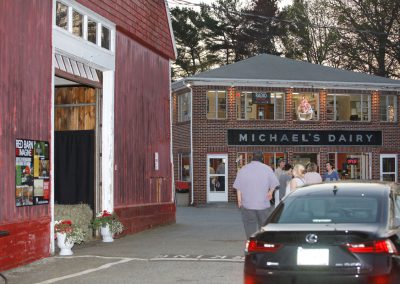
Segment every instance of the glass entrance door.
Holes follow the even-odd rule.
[[[227,154],[209,154],[207,157],[207,202],[228,202],[228,185],[227,174],[228,170],[227,165]]]
[[[380,155],[380,180],[383,181],[390,181],[397,182],[398,178],[397,161],[397,155],[395,154],[384,154]]]

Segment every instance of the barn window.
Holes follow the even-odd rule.
[[[113,24],[106,19],[92,12],[86,8],[70,0],[64,0],[60,1],[55,1],[55,26],[64,30],[84,40],[92,43],[107,50],[114,51],[115,37],[115,28],[112,27]]]
[[[67,30],[68,28],[68,6],[64,5],[63,3],[57,2],[56,5],[56,24],[57,26]]]

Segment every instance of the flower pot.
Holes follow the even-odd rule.
[[[74,245],[74,243],[69,241],[66,241],[66,234],[64,233],[58,233],[58,232],[56,233],[57,237],[57,244],[60,249],[59,255],[62,256],[74,255],[71,249]]]
[[[110,231],[108,223],[106,226],[100,228],[100,232],[102,237],[102,241],[105,242],[112,242],[114,241],[112,232]]]

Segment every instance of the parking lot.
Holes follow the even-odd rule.
[[[100,241],[96,241],[73,247],[74,255],[69,257],[54,256],[4,273],[10,284],[39,283],[180,283],[243,283],[243,252],[245,241],[245,236],[239,211],[234,205],[216,204],[199,208],[191,207],[177,207],[177,224],[155,228],[136,234],[117,239],[112,243],[104,243]]]

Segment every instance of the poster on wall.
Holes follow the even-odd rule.
[[[49,143],[44,141],[39,141],[23,139],[16,139],[16,207],[44,204],[49,204],[50,198],[50,178],[49,173],[50,169],[49,160]]]

